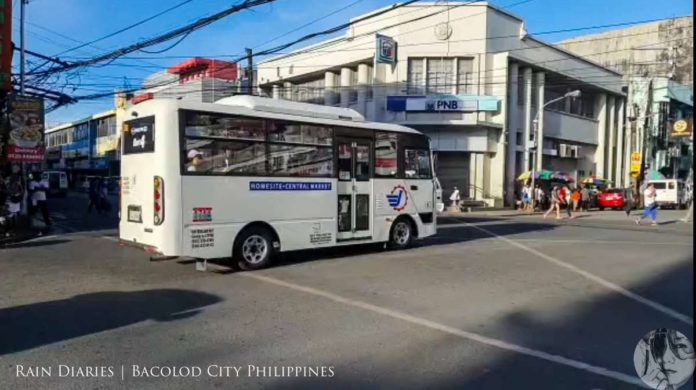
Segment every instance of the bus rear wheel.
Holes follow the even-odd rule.
[[[267,267],[271,263],[274,253],[272,235],[264,229],[260,228],[252,228],[242,232],[238,239],[235,247],[234,256],[238,266],[243,270],[255,270]]]
[[[390,238],[389,245],[390,249],[398,250],[405,249],[411,246],[413,241],[414,232],[413,225],[409,219],[405,218],[399,218],[393,223],[390,233]]]

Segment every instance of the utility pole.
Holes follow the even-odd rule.
[[[253,73],[253,54],[252,49],[248,48],[246,48],[247,60],[247,81],[249,89],[248,95],[253,95],[253,84],[254,80]]]
[[[25,91],[25,10],[28,0],[20,0],[20,95],[24,95]]]

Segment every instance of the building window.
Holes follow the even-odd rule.
[[[524,106],[526,99],[524,80],[524,75],[522,71],[518,72],[517,82],[518,104],[520,106]]]
[[[523,145],[523,141],[524,133],[523,133],[518,129],[518,130],[516,134],[516,145],[521,146]]]
[[[473,94],[473,58],[458,58],[457,63],[457,94]]]
[[[409,58],[408,61],[407,89],[407,94],[423,94],[424,92],[425,81],[423,76],[424,76],[424,58]]]
[[[427,68],[426,91],[427,94],[452,94],[452,84],[454,68],[454,59],[450,58],[429,58],[427,61]]]
[[[356,87],[358,83],[357,82],[357,72],[352,70],[350,72],[350,79],[349,100],[348,104],[353,104],[357,103],[358,97],[358,92]]]

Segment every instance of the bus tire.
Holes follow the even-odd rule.
[[[400,217],[393,223],[390,231],[388,247],[393,250],[400,250],[409,248],[412,244],[415,233],[413,223],[408,217]]]
[[[239,268],[246,271],[256,270],[269,266],[274,256],[273,236],[268,230],[261,227],[251,227],[242,231],[236,241],[234,249],[234,258]]]

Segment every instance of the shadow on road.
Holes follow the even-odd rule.
[[[75,296],[71,298],[0,309],[0,355],[12,353],[42,346],[48,344],[126,326],[151,319],[158,321],[172,321],[187,318],[198,314],[202,308],[223,301],[219,296],[186,290],[160,289],[129,292],[102,292]]]
[[[46,240],[15,243],[5,245],[0,248],[14,249],[25,248],[39,247],[46,246],[56,245],[64,243],[69,242],[69,240],[63,239],[46,239]]]
[[[560,363],[539,358],[482,344],[444,333],[436,334],[423,345],[416,345],[406,350],[418,352],[368,368],[354,368],[353,360],[332,362],[336,376],[328,379],[312,378],[285,379],[266,387],[281,389],[318,389],[322,388],[343,389],[355,388],[366,389],[389,388],[411,389],[432,388],[492,390],[497,389],[637,389],[641,387]],[[475,329],[460,328],[493,339],[547,353],[554,359],[560,356],[621,373],[639,380],[634,367],[633,354],[638,341],[651,330],[662,327],[679,330],[693,341],[693,327],[612,292],[594,298],[582,299],[584,291],[577,291],[579,302],[559,309],[553,316],[525,310],[509,313],[495,322],[483,324]],[[678,266],[628,288],[647,297],[682,313],[693,316],[693,258]],[[498,352],[496,358],[471,366],[471,357],[460,352],[463,344],[476,345]],[[460,327],[455,320],[448,320],[446,326]],[[692,388],[694,379],[683,385],[683,389]],[[461,368],[457,368],[457,362],[452,363],[452,356],[461,361]],[[486,305],[486,302],[471,302],[472,305]],[[403,373],[403,376],[389,375],[395,372]]]

